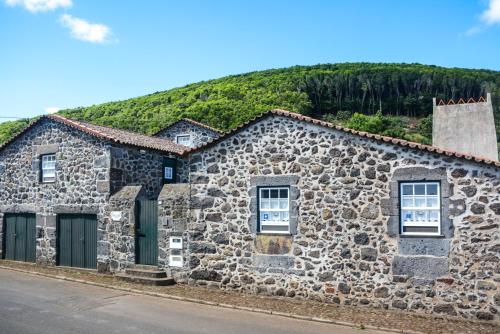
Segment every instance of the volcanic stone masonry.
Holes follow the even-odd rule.
[[[162,130],[155,134],[155,137],[165,138],[176,142],[176,136],[181,135],[190,135],[191,143],[191,147],[195,147],[199,146],[219,137],[221,133],[203,126],[198,125],[191,121],[185,120],[180,120]]]
[[[135,199],[156,199],[163,186],[163,160],[174,155],[111,143],[50,119],[43,119],[0,152],[0,220],[7,213],[36,213],[36,262],[40,264],[55,265],[57,261],[56,246],[56,226],[58,214],[92,214],[97,216],[97,269],[102,272],[109,271],[118,271],[135,263],[134,244],[135,237],[134,220]],[[56,183],[40,183],[40,157],[44,154],[56,154]],[[185,164],[181,158],[177,160],[177,182],[187,182],[187,172]],[[111,211],[121,212],[122,218],[115,221],[111,217]],[[3,242],[3,224],[0,224],[0,247]]]
[[[500,171],[497,167],[374,140],[283,116],[270,115],[227,138],[194,153],[190,157],[190,185],[177,185],[177,196],[162,196],[159,220],[166,222],[162,239],[167,240],[170,235],[184,236],[184,265],[182,269],[169,268],[179,281],[259,294],[285,296],[318,300],[347,305],[362,305],[491,320],[498,319],[500,267],[499,263],[500,245]],[[399,234],[398,182],[404,180],[425,180],[440,181],[442,190],[442,237],[405,238]],[[263,185],[290,186],[291,214],[291,235],[267,235],[256,232],[256,188]],[[179,203],[190,208],[188,213],[174,210]]]

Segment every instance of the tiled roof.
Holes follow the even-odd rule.
[[[232,136],[246,128],[256,123],[262,119],[269,116],[276,115],[290,118],[325,127],[352,134],[377,141],[429,152],[463,159],[494,166],[500,167],[500,161],[497,161],[486,158],[458,152],[450,151],[433,146],[408,141],[401,139],[385,136],[378,135],[346,128],[335,124],[316,119],[310,117],[280,109],[274,109],[262,114],[230,131],[218,138],[210,141],[202,145],[189,149],[184,153],[187,154],[205,149],[218,143]]]
[[[153,134],[153,136],[155,136],[161,132],[183,121],[199,127],[207,129],[222,135],[225,132],[220,130],[202,123],[193,120],[188,118],[183,118],[181,119],[176,121],[165,127]]]
[[[31,124],[0,147],[0,151],[3,149],[41,121],[45,119],[49,119],[66,125],[80,131],[101,139],[125,145],[128,145],[144,149],[149,149],[162,152],[172,153],[180,155],[183,154],[186,148],[167,139],[153,137],[129,131],[96,125],[80,121],[69,119],[59,115],[53,115],[43,116],[31,123]]]

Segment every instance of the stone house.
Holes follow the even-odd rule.
[[[40,264],[59,265],[93,268],[102,271],[114,270],[135,263],[138,253],[147,258],[148,253],[156,253],[135,237],[135,212],[139,210],[139,200],[144,206],[156,200],[164,184],[171,182],[187,182],[187,170],[180,156],[186,147],[161,138],[156,138],[67,119],[56,115],[39,118],[26,129],[0,148],[0,216],[3,222],[0,231],[3,256],[9,259],[35,261]],[[150,231],[139,239],[148,240],[156,235],[156,231]],[[123,215],[114,213],[115,207],[124,207]]]
[[[498,320],[499,293],[500,211],[500,162],[451,152],[433,147],[351,130],[286,111],[274,110],[199,148],[188,151],[191,183],[166,185],[159,215],[169,222],[165,237],[183,238],[183,260],[170,269],[178,281],[254,293],[314,299],[349,305],[363,305]]]
[[[209,126],[184,117],[183,119],[177,121],[162,129],[152,136],[168,139],[178,144],[190,147],[196,147],[206,143],[221,136],[224,132]]]
[[[188,132],[187,128],[176,130],[175,125],[163,130],[154,138],[69,120],[54,116],[43,118],[3,147],[0,152],[0,211],[4,216],[4,256],[8,232],[5,227],[15,218],[27,226],[28,217],[12,217],[12,213],[36,213],[36,262],[59,265],[61,246],[69,248],[60,240],[69,212],[94,214],[98,222],[96,254],[98,270],[119,272],[138,263],[150,263],[168,271],[177,281],[253,293],[312,299],[342,304],[402,309],[415,312],[438,313],[498,321],[500,266],[500,162],[444,149],[356,131],[283,110],[272,110],[228,133],[204,137],[203,143],[181,146],[167,139]],[[48,191],[40,185],[37,174],[40,157],[57,142],[58,191]],[[137,247],[148,248],[148,258],[138,256]],[[207,129],[190,127],[197,134]],[[164,175],[176,176],[166,183]],[[144,240],[142,233],[153,233]]]

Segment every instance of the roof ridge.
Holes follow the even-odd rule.
[[[56,114],[51,115],[43,115],[37,118],[21,131],[12,137],[2,145],[0,145],[0,151],[9,145],[22,135],[28,131],[38,123],[45,119],[51,120],[63,124],[90,135],[101,139],[114,142],[125,145],[129,145],[140,148],[182,155],[186,149],[185,147],[165,138],[160,138],[147,135],[126,130],[109,127],[72,119]]]
[[[263,118],[273,115],[283,116],[334,129],[355,135],[361,137],[372,139],[383,142],[389,142],[398,146],[414,148],[424,151],[452,156],[469,160],[473,160],[477,162],[500,167],[500,161],[492,160],[485,157],[477,156],[462,152],[451,151],[435,146],[409,141],[403,139],[360,131],[334,124],[326,121],[313,118],[302,114],[281,109],[272,109],[260,114],[231,130],[227,132],[219,138],[213,139],[206,143],[189,149],[184,152],[184,154],[189,154],[216,144],[235,134]]]

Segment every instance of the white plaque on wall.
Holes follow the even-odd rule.
[[[120,211],[111,211],[111,215],[110,213],[111,218],[113,221],[117,221],[121,220],[122,216],[122,212]]]

